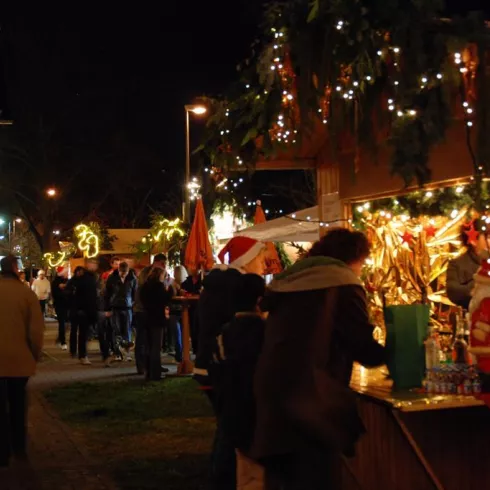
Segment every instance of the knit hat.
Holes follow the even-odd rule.
[[[218,257],[223,264],[227,253],[229,256],[229,264],[236,267],[242,267],[251,262],[254,258],[258,256],[261,251],[265,249],[265,244],[249,237],[239,236],[231,239],[221,251],[218,255]]]
[[[486,284],[490,285],[490,259],[486,259],[481,262],[481,265],[474,277],[475,282]]]

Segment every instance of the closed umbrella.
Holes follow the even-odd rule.
[[[184,263],[188,271],[193,270],[201,270],[205,271],[209,270],[213,267],[214,263],[213,253],[209,239],[209,235],[202,200],[200,199],[196,203],[195,215],[190,235],[188,241],[185,254],[185,259]]]
[[[276,249],[274,243],[270,242],[266,242],[265,259],[265,270],[264,274],[279,274],[282,270],[282,265],[280,260]],[[254,223],[255,225],[267,222],[266,221],[266,217],[261,205],[261,201],[257,201],[256,212],[255,211]]]
[[[191,231],[186,248],[184,264],[189,272],[210,270],[214,264],[213,253],[209,239],[209,235],[202,200],[200,199],[196,203],[195,215]],[[193,369],[193,365],[190,359],[190,324],[189,309],[193,300],[192,298],[183,298],[182,303],[182,339],[183,359],[177,372],[184,375],[192,373]]]

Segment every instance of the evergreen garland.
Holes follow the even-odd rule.
[[[483,18],[474,15],[464,19],[442,20],[443,2],[439,0],[293,0],[286,2],[277,0],[269,2],[264,17],[262,38],[254,43],[252,56],[239,67],[240,78],[224,99],[206,99],[211,113],[206,136],[199,149],[205,152],[215,166],[231,170],[240,165],[253,166],[256,160],[272,157],[281,149],[299,147],[301,140],[324,125],[326,135],[340,147],[341,135],[351,134],[350,145],[358,150],[363,147],[374,151],[387,140],[380,137],[379,130],[388,128],[388,142],[392,147],[392,173],[401,176],[407,185],[415,180],[421,185],[429,180],[428,158],[431,148],[443,139],[450,120],[450,102],[462,87],[462,78],[452,58],[456,49],[463,49],[470,43],[476,43],[480,55],[479,82],[479,98],[474,117],[480,131],[475,155],[475,169],[482,167],[484,173],[490,150],[490,144],[483,133],[488,125],[490,105],[482,56],[490,45],[489,38]],[[293,100],[291,104],[285,98],[285,94]],[[339,149],[332,145],[332,151]]]

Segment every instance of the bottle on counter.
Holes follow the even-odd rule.
[[[425,342],[425,355],[426,369],[430,371],[440,366],[440,347],[439,343],[435,329],[431,326],[429,336]]]
[[[452,359],[455,364],[459,364],[466,365],[468,364],[468,345],[464,338],[464,329],[462,328],[457,331],[456,339],[454,342],[452,350]]]

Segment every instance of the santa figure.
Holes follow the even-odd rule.
[[[483,373],[490,373],[490,258],[482,261],[481,265],[474,277],[475,285],[469,307],[469,312],[471,321],[470,336],[470,351],[477,359],[478,366]]]

